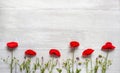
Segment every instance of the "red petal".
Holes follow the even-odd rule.
[[[85,50],[84,50],[82,54],[83,57],[86,57],[90,55],[94,52],[94,50],[90,48],[89,48]]]
[[[53,56],[60,57],[61,55],[59,51],[60,50],[55,49],[51,49],[49,52],[50,56]]]
[[[25,55],[28,56],[35,56],[36,54],[37,53],[33,50],[29,49],[25,51]]]
[[[7,45],[8,48],[13,49],[17,47],[18,47],[18,43],[16,42],[8,42]]]
[[[71,49],[72,48],[76,48],[79,47],[80,43],[79,45],[79,42],[75,41],[71,41],[70,44]]]
[[[106,42],[108,43],[104,43],[106,44],[102,46],[102,50],[106,50],[104,51],[110,50],[114,50],[115,49],[115,45],[114,47],[111,42]]]

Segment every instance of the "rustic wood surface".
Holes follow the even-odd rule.
[[[41,57],[44,56],[46,60],[50,58],[48,52],[50,48],[58,48],[61,52],[63,56],[60,59],[62,60],[70,57],[71,55],[69,51],[68,45],[71,40],[75,40],[79,41],[81,45],[80,46],[78,51],[76,51],[76,57],[79,56],[80,58],[81,54],[80,53],[86,48],[90,47],[95,49],[95,53],[93,54],[93,58],[95,58],[99,53],[104,55],[105,53],[100,50],[101,46],[107,41],[111,41],[116,47],[116,50],[112,52],[111,53],[109,58],[112,59],[113,63],[112,65],[107,72],[108,73],[120,73],[120,67],[119,63],[120,61],[119,55],[120,55],[120,24],[120,0],[0,0],[0,52],[0,57],[5,58],[10,55],[10,52],[6,50],[6,42],[11,41],[18,41],[19,43],[19,47],[15,50],[14,54],[19,60],[20,58],[20,62],[23,61],[24,53],[25,50],[29,48],[33,49],[37,51],[37,57]],[[7,65],[1,61],[0,62],[0,73],[9,73],[9,69]],[[84,68],[81,73],[85,73],[85,72]],[[20,73],[18,69],[17,73]],[[62,72],[65,73],[67,72]]]

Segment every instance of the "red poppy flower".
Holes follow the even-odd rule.
[[[80,44],[78,43],[80,42],[75,41],[71,41],[70,43],[70,47],[73,49],[77,48],[77,46],[78,48]]]
[[[50,49],[49,53],[50,55],[51,56],[60,57],[61,55],[59,50],[55,49]]]
[[[105,45],[102,46],[102,50],[106,51],[109,50],[114,50],[115,49],[115,45],[114,47],[111,42],[106,42]]]
[[[29,49],[25,51],[25,55],[28,56],[35,56],[36,54],[37,53],[33,50]]]
[[[7,45],[8,48],[13,49],[18,47],[18,43],[16,42],[8,42]]]
[[[93,49],[89,48],[85,50],[84,50],[82,54],[83,57],[87,57],[93,53],[95,51]]]

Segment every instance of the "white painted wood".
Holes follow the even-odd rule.
[[[36,56],[39,57],[44,56],[47,61],[49,59],[49,55],[48,53],[50,48],[58,48],[61,52],[62,54],[61,61],[71,56],[72,55],[68,52],[69,50],[68,45],[71,40],[76,40],[80,42],[81,43],[80,47],[78,51],[76,51],[76,56],[81,56],[81,52],[86,48],[91,47],[95,49],[95,53],[93,54],[93,58],[95,58],[100,52],[104,55],[106,54],[100,50],[101,46],[107,41],[111,41],[116,46],[116,50],[115,50],[111,53],[109,58],[113,60],[113,65],[111,66],[107,72],[108,73],[119,73],[120,71],[120,67],[119,63],[120,59],[119,57],[120,45],[120,39],[119,41],[120,35],[120,5],[119,0],[0,0],[0,49],[1,49],[0,53],[0,57],[5,58],[10,55],[10,52],[6,50],[6,42],[11,41],[18,41],[19,43],[19,47],[15,51],[14,53],[17,58],[20,59],[20,63],[22,60],[23,62],[24,52],[26,49],[31,48],[37,51],[38,55]],[[7,65],[0,61],[0,73],[9,73],[9,69]],[[85,73],[84,67],[81,73]],[[35,58],[33,58],[34,62]],[[19,71],[16,73],[20,73]],[[67,73],[65,72],[63,71],[63,73]]]
[[[80,9],[78,8],[82,9],[80,8],[87,9],[119,9],[119,0],[16,0],[18,1],[12,0],[1,0],[0,5],[0,7],[5,8],[3,7],[8,8],[30,8],[28,9],[35,8],[44,8],[42,9],[47,8],[56,8],[54,9],[59,8],[64,8],[62,9],[67,8],[69,9],[70,8],[75,8],[76,10],[76,8]]]

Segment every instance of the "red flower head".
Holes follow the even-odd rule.
[[[93,49],[89,48],[85,50],[84,50],[82,54],[83,57],[87,57],[93,53],[95,51]]]
[[[28,56],[32,57],[36,55],[36,52],[33,50],[29,49],[25,51],[25,55]]]
[[[102,50],[106,51],[110,50],[114,50],[115,49],[115,45],[114,47],[111,42],[106,42],[105,45],[102,46]]]
[[[80,43],[79,45],[79,42],[75,41],[71,41],[70,44],[70,48],[74,49],[79,47]]]
[[[9,49],[14,49],[18,47],[18,43],[16,42],[9,42],[8,41],[7,46]]]
[[[61,56],[60,51],[56,49],[50,49],[49,54],[51,55],[49,56],[60,57]]]

